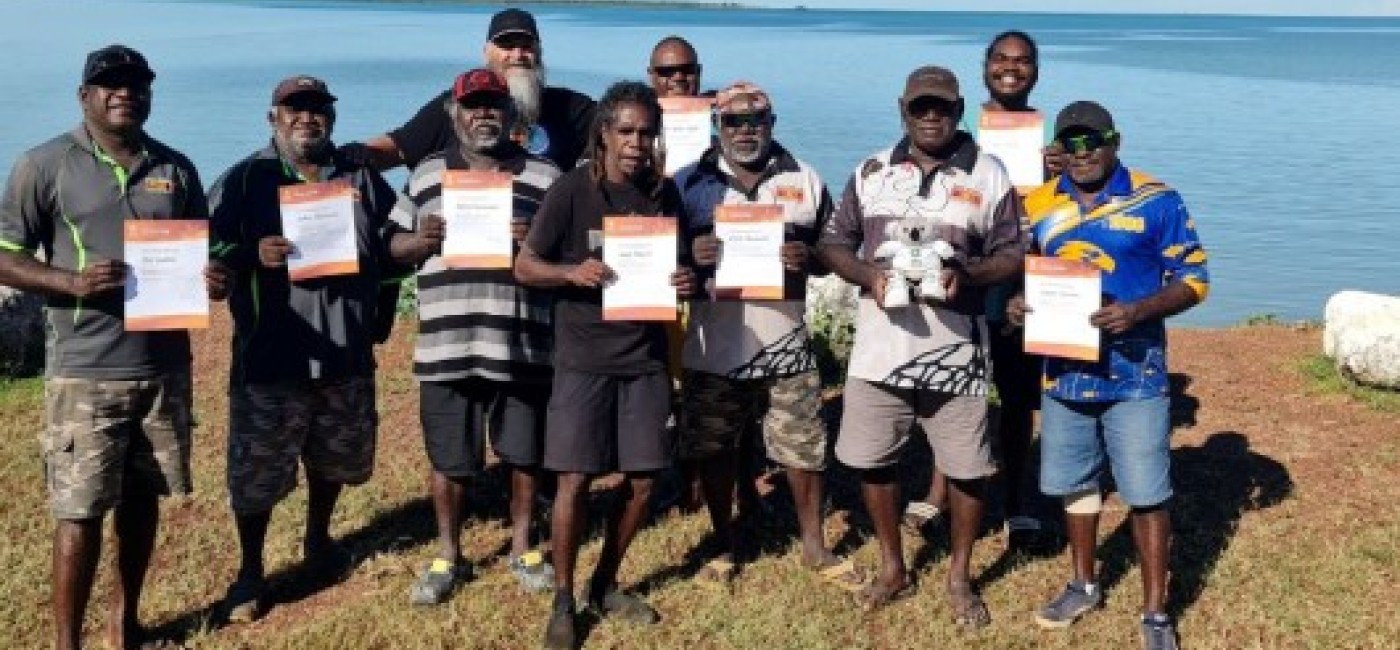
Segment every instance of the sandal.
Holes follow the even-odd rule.
[[[864,589],[856,595],[856,601],[865,612],[870,613],[891,604],[908,598],[917,594],[918,588],[912,576],[906,576],[904,585],[892,590],[877,581],[873,581]]]
[[[730,588],[737,575],[738,569],[737,565],[726,556],[711,558],[697,573],[695,578],[703,584],[726,589]]]
[[[973,591],[969,585],[965,584],[949,590],[948,595],[953,612],[953,620],[956,625],[968,629],[979,629],[990,625],[991,621],[989,610],[980,595]]]
[[[912,535],[922,535],[925,527],[934,522],[940,517],[943,511],[940,507],[924,501],[911,501],[906,507],[901,521],[901,525],[905,531]]]
[[[804,568],[814,572],[820,580],[849,593],[859,595],[867,589],[871,581],[871,577],[867,572],[856,566],[853,560],[847,559],[842,560],[833,556],[830,561],[824,564],[812,565],[803,563]]]

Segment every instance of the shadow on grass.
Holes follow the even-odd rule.
[[[354,556],[353,564],[338,575],[313,575],[300,564],[286,567],[267,576],[268,592],[264,610],[299,602],[341,582],[366,558],[375,553],[416,546],[436,538],[436,528],[431,501],[420,497],[378,514],[367,526],[341,537],[339,541]],[[220,595],[219,600],[151,627],[154,638],[170,639],[181,643],[198,634],[213,633],[227,625]]]

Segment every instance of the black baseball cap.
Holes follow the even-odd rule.
[[[130,70],[143,77],[149,84],[156,76],[144,56],[132,48],[118,44],[113,44],[94,51],[88,54],[83,70],[82,81],[84,85],[91,84],[100,77],[118,70]]]
[[[539,41],[538,29],[533,15],[524,10],[516,8],[509,8],[495,14],[490,21],[488,29],[488,40],[493,41],[502,35],[514,33],[523,33]]]
[[[1116,130],[1113,119],[1108,110],[1101,105],[1093,101],[1081,100],[1069,104],[1058,114],[1055,124],[1055,135],[1059,135],[1067,130],[1075,128],[1082,128],[1104,133]]]

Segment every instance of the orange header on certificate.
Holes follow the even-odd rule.
[[[279,187],[279,199],[282,204],[293,204],[313,202],[323,200],[354,196],[354,190],[348,183],[341,181],[333,181],[317,183],[304,183]]]
[[[498,172],[471,170],[447,170],[444,174],[442,189],[447,190],[509,190],[513,188],[513,176],[508,172]]]
[[[1044,117],[1039,111],[982,111],[979,123],[979,130],[1001,130],[1031,128],[1043,129]]]
[[[783,206],[772,204],[760,204],[728,205],[722,204],[715,207],[714,218],[716,222],[733,223],[751,223],[782,222],[786,221]]]
[[[1085,262],[1054,257],[1034,256],[1027,256],[1025,270],[1027,274],[1044,276],[1094,278],[1098,277],[1100,272],[1097,268]]]
[[[658,99],[664,113],[709,113],[714,103],[714,98],[710,97],[667,97]]]
[[[677,221],[673,218],[660,215],[652,216],[614,216],[604,216],[604,237],[649,236],[675,235],[677,231]]]
[[[123,223],[124,241],[129,242],[165,242],[202,240],[208,238],[208,222],[203,220],[163,220],[149,219],[147,220],[128,220]]]

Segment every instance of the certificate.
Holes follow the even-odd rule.
[[[1090,316],[1102,306],[1102,284],[1100,270],[1086,263],[1050,257],[1029,256],[1026,261],[1025,299],[1030,310],[1025,319],[1025,352],[1086,361],[1098,361],[1100,352],[1100,330],[1090,324]]]
[[[672,176],[680,169],[698,160],[711,144],[711,109],[714,99],[706,97],[667,97],[659,100],[663,110],[662,123],[662,135],[665,148],[665,176]]]
[[[714,223],[714,235],[722,242],[720,258],[715,276],[714,293],[717,298],[762,299],[781,299],[784,294],[784,270],[781,257],[781,249],[784,239],[785,214],[781,205],[720,205],[715,208]]]
[[[341,182],[324,182],[293,185],[280,187],[279,192],[283,236],[293,244],[293,252],[286,258],[290,280],[297,281],[318,277],[358,273],[359,258],[355,224],[354,191],[348,184]]]
[[[603,232],[603,261],[613,272],[616,278],[603,288],[603,321],[674,321],[677,316],[678,303],[675,289],[670,283],[670,275],[677,270],[677,222],[673,218],[657,216],[605,216]]]
[[[986,152],[997,157],[1006,168],[1013,184],[1016,188],[1024,190],[1037,187],[1044,183],[1044,117],[1037,111],[1026,112],[982,111],[978,127],[978,145]]]
[[[125,280],[124,319],[126,331],[203,329],[209,326],[209,302],[202,273],[209,257],[208,222],[201,220],[128,220],[123,223],[124,247],[124,261],[128,268]]]
[[[507,269],[512,267],[513,246],[511,223],[513,212],[513,176],[507,172],[447,170],[442,185],[442,212],[447,232],[443,244],[442,255],[445,267],[463,269]]]

